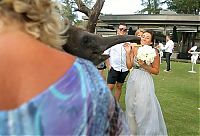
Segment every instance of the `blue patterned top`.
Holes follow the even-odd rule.
[[[110,135],[129,134],[129,130],[124,119],[123,113],[119,106],[115,101],[112,95],[105,82],[98,72],[98,71],[92,63],[88,61],[83,59],[77,58],[72,67],[56,82],[50,86],[45,90],[37,96],[33,98],[29,101],[23,104],[16,109],[4,111],[0,111],[0,135],[75,135],[87,135],[92,136],[97,135],[101,136],[106,135]]]

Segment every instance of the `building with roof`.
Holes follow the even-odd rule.
[[[138,28],[149,29],[153,30],[156,34],[159,41],[164,42],[165,42],[165,40],[164,36],[168,33],[173,34],[173,28],[177,35],[175,51],[175,52],[182,53],[187,53],[187,52],[191,47],[195,45],[199,47],[200,49],[200,15],[180,14],[166,14],[169,12],[164,12],[161,14],[156,14],[152,15],[144,14],[134,14],[114,15],[110,14],[100,15],[99,18],[96,29],[96,33],[100,34],[104,36],[108,36],[115,35],[119,23],[122,22],[126,23],[128,28],[132,27],[133,31],[136,31]],[[87,21],[87,17],[83,17],[84,20]]]

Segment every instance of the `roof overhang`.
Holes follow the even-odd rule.
[[[158,14],[160,15],[153,15],[141,14],[137,14],[119,15],[114,15],[106,14],[108,15],[103,15],[99,16],[99,20],[103,21],[103,22],[115,25],[115,24],[119,24],[119,22],[124,22],[127,24],[135,24],[135,25],[139,24],[148,25],[146,24],[153,25],[185,25],[196,26],[200,26],[200,15],[196,15],[180,14],[170,15],[168,14],[164,15]]]
[[[200,26],[200,15],[182,14],[172,14],[174,15],[166,14],[158,14],[154,15],[142,14],[128,14],[118,15],[106,14],[104,15],[100,15],[99,18],[99,22],[101,22],[105,23],[109,25],[118,25],[120,21],[121,22],[125,22],[128,25],[171,25],[194,26]],[[89,18],[85,16],[84,15],[83,19],[86,20]]]

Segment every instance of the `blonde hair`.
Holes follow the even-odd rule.
[[[144,34],[145,30],[141,28],[140,28],[135,32],[135,36],[137,36],[139,32],[143,32]]]
[[[1,0],[0,3],[0,15],[7,17],[12,20],[7,20],[10,21],[16,21],[22,24],[23,24],[25,31],[36,38],[37,39],[47,44],[52,47],[61,49],[61,45],[62,45],[66,42],[66,38],[60,35],[60,33],[64,27],[64,22],[61,21],[60,16],[56,11],[55,7],[55,3],[54,3],[50,0]]]

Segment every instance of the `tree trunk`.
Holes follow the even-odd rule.
[[[98,19],[99,16],[102,8],[104,4],[105,0],[97,0],[95,4],[92,8],[93,9],[89,9],[82,1],[83,0],[75,0],[76,3],[78,7],[77,11],[79,11],[83,13],[87,16],[88,16],[88,22],[86,28],[87,31],[91,33],[94,33],[95,31],[95,29]]]
[[[148,0],[148,14],[151,14],[151,2],[152,1]]]

